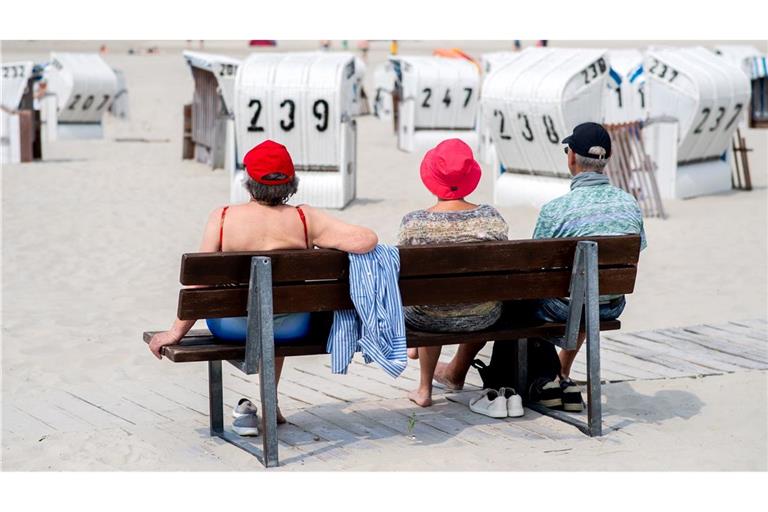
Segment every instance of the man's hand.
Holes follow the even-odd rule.
[[[166,331],[155,334],[151,339],[149,345],[149,349],[158,359],[162,359],[161,351],[163,346],[176,344],[180,341],[180,337],[170,331]]]

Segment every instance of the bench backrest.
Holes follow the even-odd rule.
[[[599,289],[600,294],[625,294],[633,292],[640,247],[640,237],[636,235],[623,236],[511,241],[400,247],[401,265],[399,283],[403,305],[442,305],[499,300],[534,299],[568,296],[575,248],[578,241],[592,240],[598,243]],[[275,313],[328,311],[353,308],[348,286],[349,265],[348,254],[333,250],[318,249],[252,252],[194,253],[182,255],[180,284],[199,286],[180,290],[178,313],[180,319],[214,318],[246,315],[251,258],[257,255],[270,256],[272,265],[273,307]]]

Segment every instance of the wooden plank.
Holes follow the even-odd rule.
[[[620,350],[616,351],[610,347],[611,337],[602,337],[601,342],[601,365],[612,368],[621,369],[621,372],[631,376],[635,379],[655,379],[662,378],[679,377],[684,375],[684,373],[655,363],[638,359],[626,354]],[[586,350],[582,350],[579,355],[582,359],[586,359]]]
[[[670,340],[670,344],[675,343],[671,340],[683,340],[697,345],[712,352],[715,357],[731,362],[743,365],[748,368],[753,368],[760,369],[768,367],[768,345],[763,351],[756,348],[746,348],[717,335],[702,334],[681,329],[659,329],[654,331],[660,335],[669,336]]]
[[[635,334],[623,334],[619,335],[613,334],[612,339],[614,343],[614,348],[622,350],[636,358],[653,362],[675,369],[683,371],[688,375],[709,375],[725,373],[719,364],[714,364],[710,361],[704,361],[691,354],[681,350],[676,350],[670,347],[639,337]]]
[[[416,420],[412,429],[409,429],[409,422],[410,414],[417,413],[416,408],[410,412],[400,411],[392,409],[392,401],[381,401],[379,402],[365,402],[349,404],[348,409],[356,413],[378,422],[408,438],[415,436],[414,444],[439,444],[454,447],[467,447],[466,443],[454,440],[430,426],[418,421],[418,414],[414,415]],[[420,407],[418,413],[422,413]]]
[[[646,345],[634,338],[627,339],[621,338],[614,334],[611,339],[612,343],[610,345],[606,344],[601,345],[601,349],[606,350],[612,350],[618,353],[622,353],[632,357],[642,362],[646,362],[656,364],[674,372],[674,377],[717,374],[722,372],[708,368],[703,368],[676,357],[671,357],[667,354],[656,350],[649,350]]]
[[[349,453],[343,450],[348,446],[354,450],[359,449],[380,451],[382,447],[342,427],[326,421],[322,418],[313,414],[311,410],[306,411],[299,411],[292,413],[290,419],[291,423],[330,442],[335,444],[341,458],[348,458]]]
[[[726,372],[736,371],[753,368],[754,362],[710,349],[681,337],[672,338],[669,334],[659,331],[645,331],[637,333],[633,333],[629,336],[648,342],[651,349],[664,351],[665,353],[672,354],[698,365]]]
[[[301,373],[310,374],[327,382],[329,386],[336,386],[341,385],[353,387],[366,395],[366,399],[382,399],[397,398],[402,396],[402,392],[390,385],[364,377],[354,372],[355,366],[351,365],[350,371],[345,375],[337,376],[333,376],[329,367],[319,362],[313,363],[302,363],[300,367],[295,367],[294,370]]]
[[[505,327],[502,321],[500,327],[492,327],[486,330],[463,333],[435,333],[407,330],[407,347],[431,346],[495,340],[509,340],[534,337],[555,337],[564,335],[565,324],[550,323],[538,325]],[[214,360],[242,360],[245,356],[245,348],[243,342],[228,342],[197,331],[189,339],[185,336],[179,344],[163,347],[162,354],[170,360],[177,363],[196,362]],[[303,339],[299,341],[286,343],[280,342],[276,343],[276,355],[281,356],[325,354],[327,340],[315,339]],[[618,320],[601,322],[600,326],[601,332],[619,329],[621,324]],[[154,332],[144,332],[145,343],[149,341]]]
[[[481,272],[526,271],[548,268],[570,268],[572,264],[576,243],[583,240],[593,240],[599,243],[599,265],[637,265],[639,253],[640,239],[636,234],[627,236],[570,238],[539,240],[521,240],[459,244],[438,244],[426,246],[407,246],[399,247],[401,266],[400,277],[451,275]],[[180,281],[183,285],[210,285],[240,283],[244,284],[249,282],[251,257],[259,255],[271,257],[273,283],[303,281],[317,279],[346,279],[348,275],[348,254],[328,249],[310,250],[290,250],[214,253],[191,253],[182,255]]]
[[[25,439],[34,438],[38,439],[44,436],[52,434],[60,430],[55,426],[48,423],[44,420],[16,406],[10,406],[5,402],[3,405],[3,434],[6,435],[9,433],[16,434]]]
[[[373,442],[379,442],[380,445],[390,447],[394,446],[401,447],[407,445],[407,441],[400,433],[366,417],[338,406],[316,406],[311,408],[308,412],[328,422],[352,432],[354,435],[363,437]]]
[[[400,291],[403,305],[445,305],[498,300],[518,300],[568,296],[571,274],[570,270],[552,270],[554,271],[501,274],[417,278],[400,281]],[[292,285],[281,285],[273,287],[273,312],[280,313],[331,311],[353,307],[349,294],[348,283],[338,282],[315,282]],[[246,316],[248,287],[238,286],[219,288],[187,288],[179,291],[178,315],[181,320],[193,319]],[[602,294],[627,294],[633,292],[637,267],[618,267],[599,269],[599,286]]]
[[[716,325],[706,324],[707,326],[733,334],[751,338],[763,342],[768,341],[768,337],[763,333],[752,328],[730,323],[718,324]]]
[[[698,335],[703,337],[712,338],[725,341],[735,350],[741,350],[752,355],[756,355],[758,360],[764,360],[768,359],[768,345],[758,340],[726,331],[715,329],[709,326],[703,325],[697,325],[673,330]]]

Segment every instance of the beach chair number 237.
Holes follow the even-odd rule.
[[[284,99],[279,105],[279,110],[282,115],[278,125],[283,132],[290,132],[295,128],[296,102],[291,99]],[[316,122],[313,127],[319,132],[323,132],[327,130],[329,125],[329,104],[327,100],[323,99],[317,99],[312,105],[311,112]],[[259,99],[250,99],[248,106],[252,111],[252,116],[247,130],[250,132],[263,132],[265,127],[260,124],[262,112],[262,101]]]

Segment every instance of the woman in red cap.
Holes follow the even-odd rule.
[[[424,210],[417,210],[409,213],[402,219],[398,237],[398,245],[421,245],[445,243],[460,243],[496,240],[507,240],[508,226],[497,210],[489,205],[475,205],[464,199],[476,189],[481,176],[481,168],[474,158],[471,148],[459,139],[447,139],[426,153],[420,168],[421,178],[424,184],[437,198],[436,204]],[[484,329],[495,323],[501,315],[502,305],[499,301],[486,303],[443,306],[413,306],[404,308],[405,323],[413,329],[437,332],[466,332]],[[409,349],[409,356],[420,361],[420,387],[408,395],[411,400],[423,407],[431,405],[432,382],[433,378],[450,388],[460,388],[463,382],[453,382],[450,378],[451,373],[446,364],[438,364],[441,346]],[[461,344],[454,360],[471,362],[485,343]]]
[[[351,253],[368,253],[378,244],[378,237],[371,229],[346,223],[308,205],[290,206],[285,204],[297,190],[299,182],[291,157],[284,145],[268,140],[249,150],[244,159],[247,175],[244,185],[251,197],[251,202],[214,209],[208,218],[199,252],[234,251],[254,251],[288,249],[332,248]],[[275,315],[274,335],[276,339],[291,339],[307,334],[307,313],[290,315]],[[160,359],[162,346],[178,343],[194,324],[195,320],[181,320],[177,318],[169,330],[155,335],[150,342],[149,349]],[[213,333],[224,338],[245,340],[245,320],[234,318],[207,322]],[[279,379],[284,358],[276,358],[275,364],[276,378]],[[278,424],[286,421],[278,409]]]

